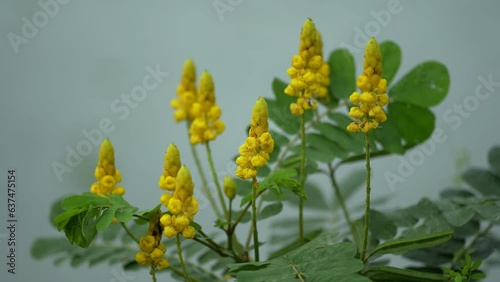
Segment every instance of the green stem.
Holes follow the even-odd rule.
[[[202,181],[203,190],[209,201],[212,208],[219,219],[222,218],[222,215],[218,208],[214,199],[209,189],[207,180],[203,169],[202,168],[200,160],[195,147],[194,145],[190,143],[191,151],[194,160],[199,174]],[[188,128],[188,140],[189,138],[189,133],[190,123],[186,123],[186,124]]]
[[[366,187],[365,210],[365,223],[364,228],[363,247],[361,253],[361,260],[365,260],[366,253],[368,244],[368,233],[370,221],[370,197],[371,189],[370,184],[371,178],[370,155],[370,149],[369,136],[368,131],[365,135],[365,143],[366,165]]]
[[[253,177],[252,182],[252,220],[254,244],[255,260],[257,262],[259,262],[259,243],[258,239],[257,218],[257,214],[256,205],[257,193],[258,185],[256,177]]]
[[[330,179],[333,187],[335,191],[336,196],[339,203],[343,212],[344,217],[349,226],[351,233],[351,234],[354,238],[355,234],[354,227],[351,220],[349,212],[346,206],[345,201],[335,177],[334,170],[331,164],[332,163],[328,164],[329,174]]]
[[[184,278],[185,276],[185,281],[188,282],[192,281],[190,279],[183,259],[181,246],[180,237],[178,233],[176,236],[176,239],[177,251],[180,263],[182,267],[183,273]]]
[[[305,177],[306,159],[306,147],[305,124],[305,116],[303,113],[301,116],[300,132],[301,132],[301,155],[300,178],[300,183],[302,191],[305,193],[305,183],[306,175]],[[303,199],[301,196],[299,199],[299,244],[302,245],[305,243],[304,238],[304,234],[303,211]]]
[[[477,242],[479,239],[487,235],[491,229],[494,225],[494,223],[490,223],[484,230],[476,234],[476,235],[472,241],[470,242],[468,246],[463,248],[458,252],[455,254],[451,264],[452,267],[461,259],[464,254],[465,253],[469,251]]]
[[[282,162],[286,156],[289,151],[290,150],[294,147],[296,142],[300,139],[301,135],[295,135],[293,139],[287,144],[284,149],[279,155],[276,162],[276,166],[273,168],[275,169],[279,168]],[[311,128],[318,123],[320,123],[322,118],[333,112],[340,106],[340,104],[336,107],[328,108],[327,110],[320,114],[318,114],[316,120],[311,120],[305,127],[306,130]]]
[[[225,203],[223,194],[222,189],[219,182],[217,174],[215,170],[215,168],[209,143],[209,141],[205,142],[207,153],[209,163],[213,179],[216,185],[217,191],[218,196],[225,216],[227,218],[228,211]]]
[[[227,234],[228,245],[228,249],[233,253],[234,253],[233,247],[233,243],[232,241],[233,237],[232,222],[232,203],[233,199],[229,199],[229,203],[228,220],[228,226],[226,234]]]
[[[129,230],[125,223],[121,222],[120,223],[121,225],[129,237],[134,240],[138,245],[139,243],[139,239],[136,238],[138,237],[135,237],[133,233]]]
[[[152,280],[153,282],[157,282],[155,271],[155,268],[152,264],[150,270],[150,275],[152,276]]]

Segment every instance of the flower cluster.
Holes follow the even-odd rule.
[[[160,243],[162,230],[162,227],[159,222],[159,214],[150,218],[150,223],[147,235],[140,238],[139,242],[139,246],[141,251],[135,255],[135,259],[139,264],[147,266],[152,265],[160,270],[169,267],[169,262],[164,256],[166,249],[166,244]]]
[[[328,100],[328,92],[327,88],[330,83],[330,72],[329,65],[323,61],[322,54],[322,38],[311,19],[307,19],[302,28],[300,37],[299,54],[293,56],[292,61],[292,67],[286,71],[291,80],[284,92],[286,95],[297,97],[297,102],[290,105],[291,112],[295,115],[302,115],[305,110],[317,108],[317,103],[316,99]]]
[[[195,236],[195,229],[189,223],[194,220],[194,216],[198,211],[198,202],[196,198],[193,194],[194,186],[189,169],[185,166],[183,166],[179,169],[175,179],[175,189],[172,195],[167,193],[165,197],[162,196],[162,203],[166,203],[169,213],[165,214],[161,217],[160,221],[164,227],[163,233],[166,237],[170,238],[180,233],[186,238],[191,239]]]
[[[200,78],[200,83],[198,91],[197,100],[192,106],[191,113],[194,118],[191,124],[190,131],[190,140],[191,144],[196,144],[206,142],[213,140],[224,131],[225,127],[224,122],[220,121],[221,111],[220,107],[216,103],[215,92],[215,88],[212,77],[208,71],[204,71]]]
[[[95,170],[94,175],[98,182],[93,183],[90,188],[91,192],[99,195],[108,194],[113,194],[122,195],[125,193],[125,189],[121,186],[117,186],[118,183],[121,182],[122,178],[119,170],[115,168],[114,150],[112,145],[109,139],[105,139],[100,146],[98,162],[97,166]]]
[[[194,63],[192,59],[188,59],[184,64],[180,83],[176,89],[177,97],[171,101],[171,107],[175,109],[174,116],[174,120],[177,122],[185,120],[192,121],[193,117],[190,112],[193,104],[196,100],[196,86],[195,82],[196,78],[196,72]]]
[[[244,144],[240,146],[239,151],[240,156],[235,160],[238,165],[236,171],[236,175],[241,178],[246,179],[256,177],[258,168],[263,167],[269,159],[269,154],[274,150],[274,141],[268,130],[268,107],[266,101],[260,96],[253,108],[251,121],[249,135]]]
[[[176,183],[176,177],[179,170],[181,166],[180,154],[176,145],[170,144],[165,154],[164,161],[164,167],[163,172],[159,180],[158,185],[161,189],[169,191],[174,191]],[[167,192],[161,196],[160,200],[163,205],[166,206],[168,205],[168,200],[171,194]]]
[[[379,123],[385,122],[387,117],[382,107],[388,104],[387,87],[387,80],[381,78],[382,72],[382,56],[378,42],[372,37],[367,44],[365,51],[364,70],[362,75],[358,77],[356,85],[360,89],[362,93],[354,92],[350,97],[351,102],[356,106],[350,108],[349,116],[357,120],[348,125],[347,130],[353,132],[366,132],[379,127]]]

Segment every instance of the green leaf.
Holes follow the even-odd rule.
[[[422,272],[414,270],[408,269],[404,269],[388,266],[376,266],[370,268],[365,275],[373,281],[390,282],[392,281],[397,282],[407,281],[410,282],[414,282],[429,281],[427,282],[436,281],[445,281],[447,280],[445,276],[441,274]]]
[[[267,188],[272,186],[276,189],[286,189],[291,191],[295,194],[301,197],[305,198],[305,194],[303,192],[299,183],[296,178],[297,174],[296,170],[292,169],[280,169],[275,171],[270,174],[262,181],[259,184],[258,192],[259,192]]]
[[[338,158],[344,158],[348,156],[348,152],[336,143],[328,139],[324,136],[319,134],[314,133],[306,134],[306,140],[307,144],[306,153],[307,158],[310,158],[322,162],[330,163],[333,159]],[[292,149],[295,153],[299,153],[300,149],[300,144]]]
[[[388,218],[384,214],[380,212],[375,210],[370,210],[370,223],[369,228],[372,233],[372,236],[377,239],[391,239],[396,235],[397,229],[396,225]]]
[[[161,209],[162,204],[158,204],[155,208],[147,210],[140,211],[135,214],[141,217],[141,218],[136,220],[136,223],[141,224],[147,223],[151,217],[155,215],[162,210]]]
[[[466,171],[462,176],[465,182],[467,183],[477,190],[485,196],[490,196],[492,195],[500,197],[500,178],[489,171],[481,169],[473,168]]]
[[[106,229],[112,222],[114,217],[115,217],[115,213],[117,209],[117,207],[112,207],[105,210],[97,223],[96,227],[97,231],[102,231]]]
[[[305,185],[305,192],[307,195],[307,201],[302,201],[305,208],[316,210],[323,211],[328,209],[328,205],[325,199],[325,195],[320,191],[324,189],[317,184],[309,181],[307,181]],[[293,205],[297,206],[299,205],[299,201],[298,197],[292,197],[288,202]]]
[[[500,201],[498,200],[484,200],[484,201],[470,205],[472,206],[470,207],[482,217],[487,220],[491,220],[495,222],[500,222]]]
[[[325,123],[319,123],[315,125],[315,129],[319,131],[321,134],[332,142],[340,146],[343,150],[347,152],[362,153],[363,151],[363,146],[359,146],[356,141],[353,134],[348,132],[345,128],[341,128],[335,125],[329,123],[323,122]]]
[[[200,231],[202,230],[202,226],[199,224],[193,221],[191,221],[189,225],[193,227],[196,231]]]
[[[411,227],[415,225],[418,221],[419,220],[408,207],[403,209],[400,209],[392,211],[386,213],[387,218],[389,219],[395,224],[400,227]]]
[[[330,55],[329,59],[330,71],[330,92],[333,98],[340,99],[348,99],[351,94],[355,91],[356,84],[355,71],[354,59],[347,49],[338,49],[333,51]]]
[[[430,247],[441,244],[451,239],[453,233],[449,231],[445,232],[441,232],[417,236],[412,238],[403,238],[391,240],[387,241],[380,245],[375,248],[369,256],[370,257],[375,254],[389,254],[402,253],[413,250]]]
[[[397,123],[398,117],[393,114],[388,117],[387,121],[382,124],[378,129],[373,131],[374,136],[377,141],[381,144],[385,151],[398,154],[403,154],[406,150],[401,141],[402,137],[400,133],[396,124]]]
[[[359,190],[365,182],[365,177],[366,173],[364,169],[357,168],[353,168],[349,170],[345,176],[338,180],[338,184],[341,194],[343,198],[346,202],[351,198],[353,194]],[[339,208],[340,203],[336,196],[334,206]]]
[[[401,60],[401,51],[399,46],[395,42],[389,41],[383,41],[380,45],[383,61],[382,59],[382,67],[383,73],[382,77],[387,80],[387,85],[389,85],[396,73],[399,68]]]
[[[389,90],[389,96],[396,101],[404,102],[423,107],[428,107],[437,105],[444,99],[448,92],[450,83],[450,80],[447,68],[439,62],[429,61],[430,62],[425,62],[417,66],[408,73]]]
[[[259,220],[263,220],[273,216],[281,212],[283,208],[283,204],[280,202],[274,202],[264,207],[257,216]]]
[[[66,211],[60,214],[55,218],[53,222],[56,226],[58,230],[59,231],[63,230],[69,222],[71,218],[87,211],[89,207],[79,207],[79,208]]]
[[[500,176],[500,146],[496,146],[492,148],[491,148],[488,154],[488,160],[491,167],[497,176]]]
[[[276,100],[266,99],[270,119],[285,132],[289,134],[297,134],[300,124],[300,118],[290,113],[290,104],[296,102],[298,98],[289,96],[284,93],[285,88],[287,87],[287,83],[276,78],[272,81],[272,87]],[[313,117],[313,111],[306,111],[305,116],[305,120],[308,121]]]
[[[456,227],[459,227],[464,225],[472,219],[475,213],[471,207],[466,206],[462,206],[449,201],[442,201],[438,203],[443,215],[450,224]]]
[[[417,144],[422,142],[429,138],[434,129],[435,121],[435,116],[429,109],[407,103],[399,102],[391,102],[388,107],[389,116],[396,118],[395,124],[398,131],[407,144]]]
[[[355,258],[356,248],[350,242],[334,243],[337,234],[327,233],[319,236],[310,242],[280,257],[264,262],[256,262],[228,265],[229,273],[237,273],[237,279],[239,282],[274,281],[297,281],[297,276],[307,277],[307,281],[338,281],[369,282],[370,280],[356,273],[363,269],[363,263]]]
[[[364,226],[365,226],[363,217],[359,219],[354,221],[353,224],[353,229],[354,235],[353,233],[353,238],[357,248],[358,252],[362,252],[361,251],[363,247],[364,231]]]
[[[45,258],[52,255],[67,251],[69,249],[72,247],[64,237],[56,238],[49,238],[45,237],[43,238],[39,238],[35,240],[31,248],[31,255],[37,260]]]
[[[66,198],[61,201],[61,207],[65,210],[69,210],[75,208],[79,206],[87,206],[91,205],[95,206],[102,205],[109,205],[110,203],[109,199],[92,193],[86,192],[81,195],[76,195],[70,196]]]

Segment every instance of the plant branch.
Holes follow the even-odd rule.
[[[182,267],[183,273],[184,278],[185,276],[185,281],[188,282],[190,282],[191,281],[188,274],[183,258],[182,253],[180,238],[179,233],[178,235],[177,233],[176,238],[177,251],[180,263]]]
[[[152,263],[150,270],[150,274],[152,278],[152,280],[153,282],[157,282],[155,271],[155,268],[153,264]]]
[[[370,221],[370,198],[371,188],[370,184],[371,178],[370,155],[370,149],[369,134],[367,131],[365,134],[365,143],[366,165],[366,185],[365,208],[365,224],[364,229],[363,246],[360,257],[363,262],[365,259],[368,243],[368,233]]]
[[[129,237],[134,240],[137,244],[139,244],[139,240],[134,235],[126,225],[124,222],[120,222],[120,224],[123,228]]]
[[[222,214],[217,206],[215,201],[209,189],[207,179],[201,165],[201,163],[195,147],[194,145],[190,143],[191,152],[197,168],[199,174],[202,181],[203,190],[209,201],[211,206],[215,213],[217,217],[218,218],[222,218]],[[189,133],[190,123],[186,123],[186,124],[188,128],[188,141],[189,139]]]
[[[305,124],[305,114],[302,114],[301,117],[300,131],[301,141],[301,155],[300,178],[300,185],[303,192],[305,193],[305,183],[306,175],[305,177],[306,157],[306,147]],[[299,225],[299,244],[302,245],[304,244],[304,234],[303,211],[303,200],[302,196],[299,199],[299,219],[298,217]]]
[[[351,234],[353,237],[355,236],[354,227],[351,220],[349,212],[346,206],[345,201],[335,177],[335,172],[333,168],[331,163],[329,163],[328,166],[329,172],[329,176],[333,187],[337,198],[343,212],[344,217],[346,221],[349,226]]]
[[[258,239],[257,218],[257,212],[256,205],[257,193],[258,185],[256,177],[253,177],[252,182],[252,223],[254,244],[255,262],[259,262],[260,258],[259,257],[259,243]]]
[[[465,253],[469,252],[479,239],[487,235],[488,233],[494,225],[495,224],[491,222],[483,231],[477,233],[476,235],[468,245],[468,246],[461,249],[455,254],[451,264],[452,267],[460,260]]]
[[[213,179],[216,185],[217,191],[218,196],[222,207],[225,218],[227,218],[227,215],[228,211],[225,203],[224,198],[222,191],[215,168],[209,143],[208,140],[205,144],[207,152],[208,159]]]

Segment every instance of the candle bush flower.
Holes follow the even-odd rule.
[[[460,187],[442,190],[439,197],[431,199],[424,197],[410,207],[374,208],[371,198],[371,159],[407,153],[430,138],[435,128],[434,114],[430,108],[440,103],[448,93],[450,79],[446,66],[436,61],[422,62],[394,83],[401,59],[401,49],[392,41],[377,42],[373,37],[366,44],[362,74],[356,79],[356,62],[347,49],[335,49],[324,59],[322,38],[311,18],[302,25],[298,53],[292,57],[292,67],[288,69],[289,84],[275,77],[272,84],[273,97],[259,97],[254,105],[237,105],[252,115],[248,136],[232,160],[237,166],[223,175],[215,166],[210,144],[219,141],[226,124],[220,120],[222,110],[216,103],[214,82],[208,71],[203,71],[197,87],[195,62],[189,58],[184,64],[176,94],[170,93],[174,121],[187,123],[184,131],[201,183],[195,183],[187,166],[181,162],[181,147],[171,144],[164,155],[158,154],[165,162],[158,183],[162,193],[147,209],[140,210],[131,203],[134,199],[125,195],[120,172],[115,167],[114,149],[109,139],[102,140],[94,175],[97,180],[86,193],[66,197],[54,204],[51,215],[53,225],[65,234],[65,238],[39,238],[31,248],[35,258],[58,254],[57,262],[68,259],[73,267],[86,262],[92,265],[105,262],[122,264],[125,270],[148,268],[152,281],[171,281],[169,276],[181,281],[227,281],[233,278],[240,282],[274,281],[480,281],[489,267],[481,265],[499,250],[500,240],[494,229],[500,222],[500,147],[492,148],[488,156],[489,169],[472,168],[461,174],[464,184]],[[360,208],[346,202],[361,186],[365,187],[365,199]],[[387,254],[401,256],[419,265],[394,266],[386,259]],[[264,239],[258,237],[261,222],[272,219],[272,235]],[[214,222],[195,222],[195,214],[202,211],[214,216]],[[400,176],[386,172],[384,176],[389,186],[404,182]],[[338,177],[338,172],[350,164],[347,181]],[[198,155],[199,144],[206,149],[206,165]],[[208,199],[209,206],[198,205],[199,193]],[[213,187],[208,184],[207,171],[212,175]],[[285,207],[298,213],[282,212]],[[328,193],[336,199],[329,202]],[[265,246],[269,252],[260,254]],[[307,213],[307,208],[318,212]]]

